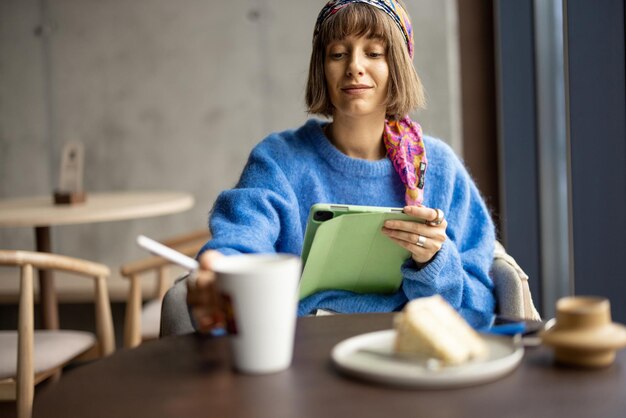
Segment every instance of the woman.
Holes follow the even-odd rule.
[[[307,315],[321,309],[344,313],[367,312],[387,312],[399,310],[411,299],[439,293],[475,327],[487,326],[492,319],[495,305],[491,280],[488,276],[494,245],[494,227],[485,204],[463,165],[447,145],[436,139],[422,136],[421,128],[406,115],[424,104],[422,87],[412,63],[413,37],[409,16],[397,0],[336,0],[328,3],[321,11],[315,27],[306,98],[310,113],[332,117],[331,123],[312,119],[299,129],[272,134],[255,147],[236,187],[219,195],[209,218],[213,237],[202,249],[200,259],[206,277],[189,288],[189,301],[198,328],[207,329],[216,324],[209,303],[212,261],[215,257],[237,253],[272,252],[301,253],[306,220],[310,207],[317,202],[374,206],[403,207],[406,214],[431,221],[424,224],[400,221],[387,221],[382,231],[398,244],[410,251],[411,257],[402,265],[403,281],[401,288],[393,294],[360,294],[339,290],[318,292],[300,301],[298,315]]]

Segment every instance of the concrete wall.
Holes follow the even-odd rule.
[[[181,190],[194,194],[197,204],[188,212],[159,218],[101,224],[53,227],[53,249],[60,253],[103,262],[115,271],[121,263],[145,255],[134,245],[134,237],[141,232],[157,238],[204,227],[211,203],[221,190],[234,185],[251,148],[270,131],[298,126],[306,120],[303,99],[314,20],[324,1],[300,0],[257,0],[220,2],[201,0],[54,0],[1,0],[0,5],[0,198],[50,194],[56,183],[60,150],[66,140],[82,140],[86,148],[86,191]],[[427,89],[428,109],[417,115],[426,132],[447,139],[460,153],[461,143],[456,4],[454,0],[407,0],[414,24],[416,46],[415,63]],[[34,249],[33,231],[26,228],[0,228],[0,248]],[[84,290],[61,277],[57,281],[67,299]],[[123,297],[127,285],[115,276],[110,285],[113,298]],[[0,294],[13,293],[6,280],[0,280]]]

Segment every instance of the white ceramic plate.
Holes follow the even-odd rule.
[[[423,362],[412,362],[405,359],[394,358],[392,348],[395,337],[395,330],[386,330],[359,335],[345,340],[337,344],[333,349],[331,354],[334,364],[342,371],[353,376],[379,383],[420,388],[440,389],[475,385],[495,380],[506,375],[516,368],[522,359],[524,350],[522,345],[516,342],[513,338],[486,334],[482,334],[489,348],[489,354],[486,358],[461,365],[436,368],[429,367]],[[383,355],[372,354],[368,351],[378,352]]]

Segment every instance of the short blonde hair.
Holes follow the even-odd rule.
[[[341,9],[322,23],[319,33],[314,40],[309,69],[309,74],[306,89],[306,103],[309,113],[327,116],[332,116],[333,106],[330,99],[326,83],[324,67],[326,55],[326,47],[332,42],[343,39],[351,35],[359,37],[377,38],[385,41],[387,62],[389,66],[389,80],[386,104],[388,117],[394,119],[402,118],[410,112],[417,109],[425,107],[425,99],[423,87],[419,77],[416,72],[403,36],[400,30],[387,14],[376,8],[363,3],[353,3]]]

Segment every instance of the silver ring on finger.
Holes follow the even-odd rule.
[[[416,245],[420,247],[424,247],[426,242],[427,238],[421,235],[418,235],[418,237],[415,243],[415,245]]]
[[[433,220],[428,222],[428,224],[432,226],[436,226],[440,225],[443,221],[444,217],[444,212],[440,209],[435,209],[435,210],[437,214],[436,218]]]

